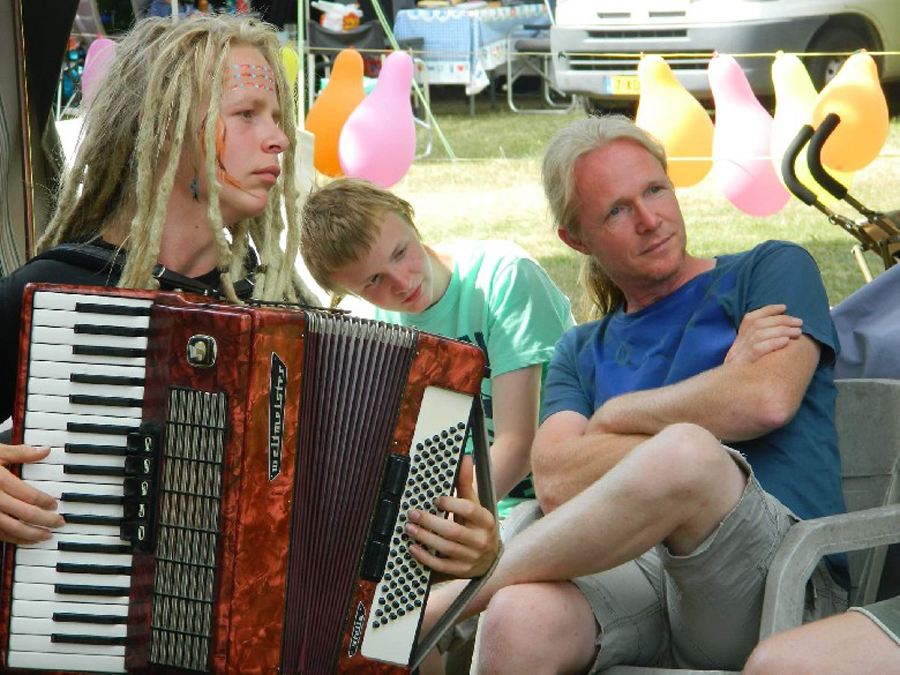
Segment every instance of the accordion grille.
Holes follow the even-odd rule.
[[[173,388],[169,392],[167,428],[160,481],[156,568],[152,614],[150,659],[152,663],[202,671],[207,669],[211,645],[216,584],[216,554],[219,541],[226,425],[227,400],[225,394]]]
[[[334,673],[348,604],[357,575],[374,502],[391,442],[418,335],[413,329],[349,317],[309,313],[304,358],[296,473],[294,517],[292,527],[286,610],[283,672],[287,675],[302,673],[310,675]]]

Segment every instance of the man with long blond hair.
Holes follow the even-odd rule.
[[[292,140],[295,136],[293,101],[279,61],[280,45],[272,27],[251,19],[216,14],[173,23],[160,19],[141,20],[117,45],[115,61],[85,117],[80,148],[59,190],[56,211],[37,247],[38,256],[0,282],[0,314],[2,321],[0,420],[10,416],[14,401],[22,291],[29,281],[142,289],[183,288],[239,302],[241,297],[277,301],[305,299],[307,292],[295,273],[298,229],[294,208],[281,209],[297,202]],[[63,523],[52,498],[21,482],[0,466],[0,540],[27,544],[49,538],[49,529]],[[0,464],[36,461],[46,456],[48,449],[0,444]],[[288,255],[280,247],[280,236],[286,230]]]

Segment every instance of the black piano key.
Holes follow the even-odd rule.
[[[121,326],[90,324],[75,324],[72,331],[77,334],[105,336],[130,337],[146,337],[149,333],[148,328]]]
[[[51,643],[72,644],[99,645],[112,646],[126,645],[126,637],[93,636],[91,635],[75,635],[51,634]]]
[[[118,526],[122,523],[122,518],[117,516],[98,515],[92,514],[59,513],[65,520],[67,524],[80,524],[95,525]]]
[[[65,452],[76,454],[91,454],[117,456],[125,456],[128,452],[125,446],[104,445],[90,444],[83,444],[65,443],[64,448]]]
[[[66,426],[66,430],[71,433],[89,433],[107,435],[116,435],[127,436],[127,434],[138,430],[137,426],[106,424],[69,422]]]
[[[132,570],[131,566],[117,565],[89,564],[59,562],[56,566],[56,571],[63,573],[89,574],[108,575],[130,575]]]
[[[86,623],[108,625],[122,625],[127,624],[127,616],[85,614],[75,613],[57,612],[52,615],[52,620],[57,622],[66,623]]]
[[[90,356],[115,357],[128,358],[142,358],[146,357],[146,349],[136,348],[115,347],[94,345],[73,345],[73,355]]]
[[[124,496],[110,495],[103,495],[80,493],[62,493],[60,497],[60,501],[74,503],[109,504],[120,504],[124,503]]]
[[[131,544],[108,544],[65,541],[59,541],[57,545],[57,550],[65,552],[84,553],[119,554],[129,554],[133,553]]]
[[[125,467],[119,467],[97,466],[87,465],[63,465],[63,474],[74,475],[118,476],[125,476]]]
[[[106,304],[100,303],[76,302],[75,311],[80,312],[98,314],[126,316],[150,316],[150,307],[146,306],[137,306]]]
[[[70,382],[84,384],[89,384],[119,386],[136,386],[140,387],[145,385],[145,378],[141,377],[120,376],[82,373],[72,373],[70,376]]]
[[[69,397],[69,402],[76,405],[92,405],[110,407],[127,407],[140,408],[144,400],[134,398],[105,396],[78,394],[71,394]]]
[[[62,584],[54,584],[54,590],[56,594],[65,595],[88,595],[108,597],[128,597],[131,590],[127,587],[104,586],[88,585]]]

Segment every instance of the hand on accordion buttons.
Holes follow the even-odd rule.
[[[479,504],[473,485],[473,464],[470,456],[465,456],[460,466],[456,497],[443,496],[436,500],[436,506],[451,515],[450,519],[433,515],[418,509],[410,511],[407,531],[410,536],[424,546],[415,545],[409,549],[414,557],[437,573],[451,577],[471,578],[483,575],[490,569],[498,553],[498,533],[497,524],[491,512]],[[424,545],[435,551],[437,555],[430,553]]]
[[[45,458],[49,452],[49,448],[35,448],[25,445],[12,445],[0,444],[0,540],[17,544],[28,544],[46,540],[51,537],[50,528],[60,528],[66,521],[56,512],[57,503],[54,498],[28,485],[6,468],[12,464],[35,462]]]

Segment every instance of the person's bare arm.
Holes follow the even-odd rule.
[[[0,444],[0,540],[16,544],[31,544],[46,540],[51,536],[48,528],[61,527],[64,523],[63,518],[55,512],[57,504],[54,498],[28,485],[5,467],[24,462],[35,462],[45,457],[49,451],[47,448],[34,448],[30,446]]]
[[[750,363],[736,360],[669,386],[626,394],[609,400],[593,415],[588,425],[588,432],[656,434],[671,423],[688,422],[703,426],[721,440],[734,441],[755,438],[782,426],[792,419],[800,404],[820,358],[821,346],[810,337],[804,335]]]
[[[541,379],[541,365],[535,365],[504,373],[494,378],[492,385],[494,439],[490,452],[493,479],[497,498],[502,498],[527,475],[531,467],[531,449],[537,426]]]
[[[588,431],[588,419],[575,411],[561,411],[550,416],[540,427],[536,435],[532,451],[533,472],[538,500],[544,513],[549,513],[598,480],[635,446],[648,437],[642,434],[624,435],[613,433],[592,433]]]

